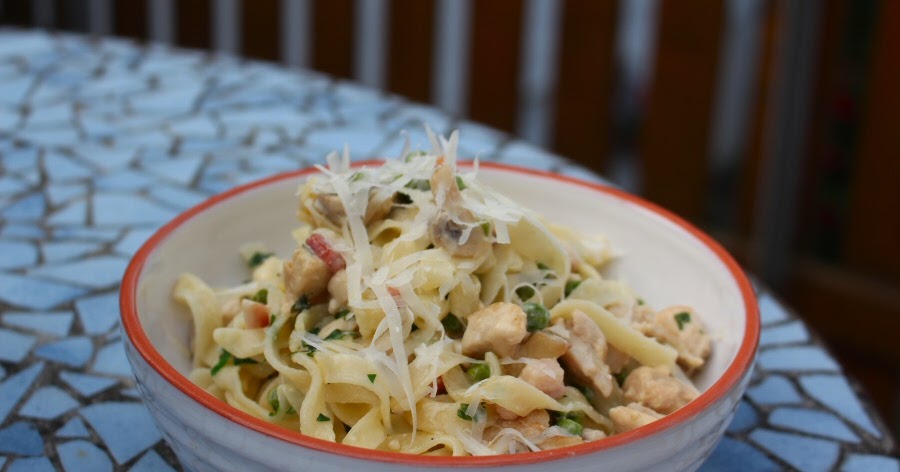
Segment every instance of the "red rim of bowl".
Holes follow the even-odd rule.
[[[752,366],[758,343],[760,325],[757,302],[751,284],[741,268],[728,252],[710,237],[680,217],[657,205],[618,189],[548,172],[497,163],[480,162],[479,167],[540,177],[564,182],[614,196],[648,210],[677,225],[702,242],[727,268],[741,291],[746,314],[744,338],[734,359],[720,378],[697,398],[677,411],[643,427],[601,440],[563,448],[529,453],[473,457],[436,457],[367,449],[335,443],[311,437],[274,425],[235,408],[209,394],[173,368],[154,347],[140,324],[137,309],[137,289],[144,264],[158,246],[174,231],[198,214],[237,195],[274,183],[316,173],[316,168],[284,173],[243,185],[214,196],[181,214],[161,228],[138,250],[125,272],[120,293],[120,306],[125,333],[143,358],[154,370],[183,393],[210,410],[238,424],[277,439],[319,451],[360,459],[409,465],[432,466],[489,466],[520,465],[578,456],[619,447],[656,434],[695,416],[724,397],[732,388],[736,386]],[[369,165],[380,165],[382,161],[355,162],[354,167]],[[469,166],[469,162],[459,165]]]

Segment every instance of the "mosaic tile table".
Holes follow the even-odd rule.
[[[131,255],[163,222],[214,193],[275,173],[319,163],[326,152],[348,141],[356,156],[397,155],[403,143],[399,131],[406,128],[414,141],[424,142],[420,123],[425,120],[440,132],[459,127],[465,139],[463,153],[593,179],[598,178],[558,157],[476,124],[456,121],[437,110],[308,73],[263,64],[155,47],[144,48],[119,40],[90,41],[77,37],[0,29],[0,471],[85,470],[165,471],[181,469],[137,396],[119,338],[117,284]],[[838,365],[801,322],[764,291],[759,294],[764,326],[756,375],[730,429],[703,470],[798,470],[898,471],[898,462],[891,437]]]

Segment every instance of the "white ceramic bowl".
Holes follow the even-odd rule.
[[[668,211],[618,190],[548,173],[482,162],[479,176],[509,197],[545,215],[549,220],[592,233],[605,233],[623,255],[609,270],[610,276],[623,279],[655,307],[686,303],[694,307],[714,336],[713,353],[707,365],[696,380],[702,394],[687,406],[649,425],[611,438],[566,448],[527,454],[455,458],[420,456],[369,450],[322,441],[274,426],[231,407],[191,383],[186,377],[191,365],[188,343],[191,329],[190,317],[172,301],[171,290],[177,275],[190,270],[214,286],[234,286],[246,277],[246,270],[235,251],[246,241],[262,240],[279,254],[289,255],[295,246],[289,232],[295,228],[296,188],[315,169],[280,175],[228,191],[192,208],[159,230],[136,254],[124,277],[121,294],[124,340],[140,392],[163,434],[186,467],[195,471],[308,470],[325,471],[364,470],[368,472],[469,467],[522,471],[554,469],[559,471],[632,470],[694,470],[709,455],[725,429],[746,386],[755,356],[759,333],[758,308],[749,282],[736,262],[708,236]]]

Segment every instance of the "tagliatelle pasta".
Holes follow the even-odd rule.
[[[597,440],[642,426],[674,411],[699,395],[688,377],[702,367],[710,353],[710,339],[693,310],[683,305],[654,311],[623,282],[602,278],[603,267],[613,257],[609,240],[550,223],[481,183],[476,170],[462,171],[456,167],[457,133],[448,140],[430,134],[432,150],[409,153],[376,167],[350,168],[348,153],[328,155],[328,165],[299,188],[298,218],[304,225],[294,232],[299,248],[282,259],[259,244],[249,244],[240,251],[251,269],[251,280],[234,287],[214,290],[193,274],[181,275],[172,295],[189,309],[194,320],[192,381],[231,406],[272,423],[317,438],[365,448],[434,455],[487,455],[543,450]]]

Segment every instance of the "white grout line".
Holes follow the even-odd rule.
[[[288,65],[300,67],[311,67],[312,28],[312,6],[310,0],[281,0],[281,41],[282,61]]]
[[[561,33],[562,3],[555,0],[528,0],[525,5],[521,39],[521,67],[519,73],[519,85],[517,134],[527,140],[541,146],[548,146],[553,132],[555,100],[555,88],[558,78],[558,61]]]
[[[150,0],[147,5],[147,12],[148,30],[150,39],[156,41],[170,44],[174,43],[174,26],[175,22],[174,5],[174,0]]]
[[[355,4],[354,67],[354,77],[363,84],[377,88],[384,88],[385,82],[385,65],[387,58],[386,48],[388,23],[390,21],[388,13],[389,6],[385,0],[356,0]]]
[[[434,49],[436,53],[432,63],[432,102],[449,113],[462,116],[467,113],[470,39],[471,29],[471,16],[472,4],[471,0],[437,0],[434,21]]]
[[[241,41],[241,26],[240,22],[241,16],[239,0],[214,0],[212,4],[213,25],[212,32],[213,36],[212,39],[213,49],[220,52],[231,53],[235,54],[239,52]]]

